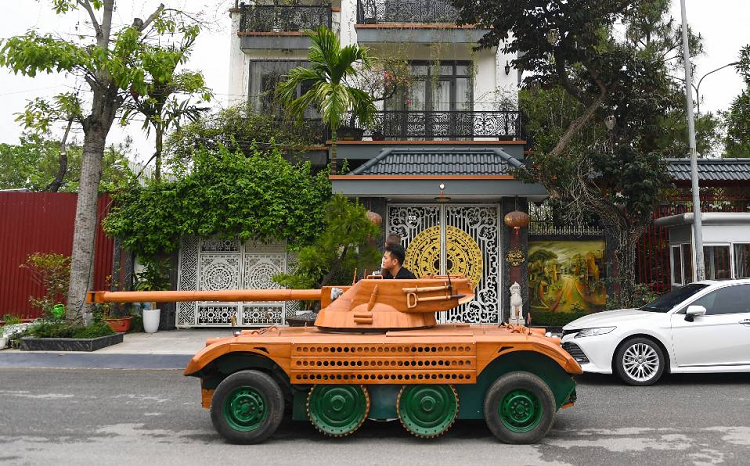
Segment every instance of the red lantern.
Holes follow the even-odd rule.
[[[528,214],[520,211],[514,211],[509,213],[504,217],[504,221],[507,226],[512,228],[517,231],[521,229],[519,228],[526,227],[529,223],[530,219]]]
[[[369,220],[376,225],[379,226],[382,224],[382,216],[377,213],[371,211],[367,211],[366,215]]]

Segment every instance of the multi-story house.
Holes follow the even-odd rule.
[[[508,316],[508,298],[512,265],[506,259],[514,232],[502,222],[506,213],[526,209],[527,203],[547,197],[543,187],[514,180],[509,170],[523,162],[525,141],[521,116],[515,105],[520,74],[509,65],[513,58],[498,49],[474,50],[478,40],[486,30],[456,26],[457,13],[448,0],[342,0],[329,3],[316,0],[265,0],[238,3],[232,11],[230,93],[237,103],[248,101],[260,112],[273,107],[272,95],[276,85],[291,68],[305,65],[310,40],[303,32],[324,24],[336,31],[343,45],[358,43],[380,59],[396,59],[408,67],[409,85],[380,100],[373,124],[360,128],[358,140],[338,141],[338,157],[348,160],[349,172],[331,176],[334,191],[360,199],[369,209],[382,215],[384,233],[399,233],[408,252],[406,266],[419,275],[452,273],[468,275],[477,282],[475,301],[450,312],[443,320],[500,323]],[[236,241],[185,239],[181,250],[180,289],[210,289],[240,287],[262,288],[275,286],[269,277],[287,268],[290,261],[282,245],[241,244]],[[242,325],[284,324],[285,316],[295,313],[293,305],[282,303],[236,304],[184,303],[178,307],[177,326],[226,325],[236,312]],[[323,150],[311,151],[308,158],[320,166],[327,164],[329,144]],[[526,276],[523,263],[513,271],[514,280]],[[518,244],[525,248],[525,233],[522,229]]]

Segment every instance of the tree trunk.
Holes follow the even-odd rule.
[[[326,286],[333,278],[337,272],[345,257],[348,251],[349,245],[346,245],[337,259],[335,260],[326,276],[321,280],[319,287]]]
[[[614,290],[615,294],[614,298],[619,305],[624,308],[628,308],[642,304],[636,302],[636,257],[637,245],[644,228],[637,227],[623,227],[615,229],[613,237],[617,238],[617,242],[615,253],[616,268],[617,272]]]
[[[93,279],[95,235],[98,221],[97,214],[98,191],[102,170],[102,162],[107,136],[112,125],[119,105],[117,88],[113,84],[105,89],[94,89],[91,115],[84,121],[83,127],[85,132],[75,221],[71,263],[71,268],[66,317],[69,321],[82,319],[87,325],[90,317],[90,305],[85,304],[85,297]]]
[[[337,175],[337,129],[332,128],[331,143],[331,154],[330,161],[331,171],[331,175]]]
[[[158,183],[161,178],[161,165],[162,159],[161,159],[163,144],[163,130],[157,129],[155,133],[156,139],[155,165],[155,179]]]
[[[68,305],[66,315],[67,320],[78,320],[82,318],[87,321],[89,307],[85,305],[85,297],[90,285],[90,279],[94,262],[94,243],[97,224],[97,211],[98,189],[101,176],[103,154],[108,130],[100,126],[95,127],[85,132],[81,170],[77,202],[71,264],[71,271],[68,295]]]
[[[67,139],[71,130],[74,119],[70,119],[66,127],[60,146],[60,154],[58,171],[55,178],[45,189],[45,191],[54,192],[58,192],[63,183],[64,177],[67,171]]]

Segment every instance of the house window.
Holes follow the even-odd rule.
[[[722,280],[731,278],[730,251],[730,247],[727,245],[723,245],[719,246],[705,246],[703,247],[706,278],[712,280]]]
[[[393,96],[385,102],[385,110],[405,110],[418,112],[425,111],[462,111],[473,110],[473,87],[472,62],[465,61],[435,62],[412,62],[410,68],[413,82],[411,87]]]
[[[734,243],[734,260],[735,278],[750,278],[750,243]]]
[[[304,66],[309,62],[305,61],[277,60],[267,60],[265,61],[253,61],[250,65],[250,72],[248,96],[253,109],[257,112],[262,113],[270,113],[278,115],[284,115],[284,111],[280,104],[276,101],[275,94],[276,88],[283,78],[291,70],[299,66]],[[315,118],[318,116],[312,108],[305,115],[306,118]],[[298,86],[297,98],[307,90],[303,84],[302,86]]]
[[[672,265],[672,282],[677,285],[685,285],[693,281],[692,252],[690,244],[679,244],[671,247]]]

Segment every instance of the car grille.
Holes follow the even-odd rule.
[[[582,350],[576,343],[566,342],[562,344],[563,349],[564,349],[580,364],[588,363],[590,361]]]

